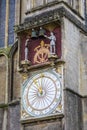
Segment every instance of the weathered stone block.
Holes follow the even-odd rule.
[[[64,98],[65,102],[64,100],[64,105],[65,111],[64,109],[65,113],[65,130],[82,130],[82,105],[81,98],[77,95],[76,94],[71,92],[67,90],[65,90],[64,94]]]
[[[8,107],[8,124],[7,122],[8,126],[8,130],[20,130],[20,107],[17,103],[17,105],[15,104]]]
[[[3,120],[3,116],[4,112],[2,108],[0,108],[0,130],[2,130]]]
[[[48,122],[50,121],[37,122],[37,124],[33,124],[32,126],[32,123],[28,125],[26,125],[24,126],[24,130],[62,130],[62,121],[58,120],[58,121],[53,120],[55,121],[52,121]]]
[[[87,130],[87,97],[86,97],[84,98],[83,99],[83,130]]]
[[[6,87],[6,60],[5,56],[1,56],[0,59],[0,93],[1,91],[0,96],[0,102],[1,104],[5,102],[5,97],[6,93],[5,95],[6,89],[5,91]]]
[[[80,42],[79,41],[80,37],[80,33],[78,28],[72,23],[67,19],[65,17],[64,22],[64,32],[63,39],[64,45],[63,43],[64,53],[63,51],[64,55],[64,58],[66,62],[65,77],[64,76],[65,80],[65,87],[68,88],[69,88],[75,91],[76,92],[78,92],[79,86],[78,88],[79,84],[79,48],[78,50]]]

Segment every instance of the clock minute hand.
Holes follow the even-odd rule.
[[[40,77],[41,77],[41,87],[43,87],[42,82],[42,80],[44,76],[43,72]]]

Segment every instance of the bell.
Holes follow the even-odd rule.
[[[32,39],[36,39],[37,37],[37,32],[33,29],[32,28],[31,37]]]
[[[45,34],[45,31],[41,26],[39,32],[39,37],[43,38]]]

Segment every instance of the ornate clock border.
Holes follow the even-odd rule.
[[[41,73],[45,71],[45,72],[52,71],[52,70],[56,72],[54,73],[58,73],[56,74],[60,75],[60,80],[62,87],[62,94],[61,92],[62,96],[62,101],[61,99],[62,106],[61,110],[62,110],[60,113],[56,113],[57,116],[58,115],[64,114],[63,113],[63,77],[64,73],[63,75],[64,68],[64,64],[65,62],[61,60],[61,62],[57,62],[55,63],[56,65],[55,66],[51,66],[45,67],[41,69],[36,70],[38,69],[36,69],[32,71],[30,71],[29,75],[25,76],[23,74],[23,82],[26,84],[25,82],[28,81],[29,77],[31,80],[32,76],[39,74],[37,73]],[[29,116],[25,114],[24,113],[25,116],[24,118],[23,113],[21,113],[22,119],[21,117],[21,121],[25,120],[25,123],[27,119],[30,120],[32,119],[33,122],[33,119],[37,118],[34,116]],[[49,113],[47,116],[49,119],[49,116],[54,116],[55,114],[55,113],[50,115]],[[40,119],[41,118],[45,117],[45,116],[45,115],[41,117],[37,117],[38,119],[39,121]],[[21,110],[23,110],[22,108]],[[23,112],[25,113],[27,112]]]

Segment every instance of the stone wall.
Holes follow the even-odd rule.
[[[80,94],[83,95],[82,103],[83,107],[83,112],[82,110],[83,114],[83,130],[86,130],[87,128],[87,35],[86,37],[83,33],[81,36],[80,51],[81,51],[80,56],[80,71],[81,69],[80,73],[81,71],[80,76],[80,81],[81,79],[80,88]]]
[[[0,108],[0,130],[2,130],[3,124],[3,115],[4,113],[3,108]]]
[[[15,103],[13,104],[11,104],[8,108],[8,120],[7,125],[8,123],[7,130],[20,130],[20,105]]]
[[[87,97],[86,97],[84,98],[83,98],[82,102],[83,100],[83,130],[87,130]]]
[[[80,33],[78,28],[72,23],[67,19],[65,17],[64,22],[64,27],[62,31],[63,33],[63,40],[61,41],[63,41],[62,45],[63,43],[62,47],[63,45],[63,49],[62,51],[65,62],[66,60],[65,69],[65,78],[64,76],[65,82],[65,88],[68,88],[76,92],[78,92],[79,86],[79,70],[80,72],[79,65],[79,51],[80,37]]]
[[[6,86],[6,57],[4,56],[0,56],[0,104],[5,103],[5,97],[6,93],[5,95],[6,90],[5,92]]]
[[[82,104],[81,97],[78,97],[80,96],[68,90],[65,90],[64,93],[64,105],[65,117],[64,121],[65,119],[65,130],[83,130],[82,125],[83,125],[82,116]]]
[[[60,22],[63,24],[64,21],[64,24],[62,30],[62,57],[64,58],[65,62],[64,83],[64,128],[65,126],[64,130],[87,130],[87,98],[85,97],[83,98],[76,93],[79,93],[84,96],[87,96],[87,36],[86,36],[80,32],[81,30],[76,26],[71,21],[64,17],[62,23],[60,19]],[[21,78],[19,73],[17,69],[18,65],[18,52],[16,52],[12,58],[13,58],[11,62],[12,66],[10,67],[13,67],[8,69],[12,72],[8,74],[7,73],[6,69],[7,65],[7,60],[5,56],[0,55],[0,108],[0,130],[4,128],[6,128],[6,130],[20,130],[21,126],[20,119],[20,108],[21,110],[19,103],[13,101],[20,98],[21,82]],[[58,119],[56,120],[51,120],[49,121],[45,120],[41,122],[37,121],[37,123],[33,122],[34,123],[25,123],[23,127],[23,130],[63,130],[62,122],[63,121]],[[15,1],[16,1],[17,4],[17,0],[11,0],[10,0],[9,7],[10,7],[9,16],[9,23],[8,28],[9,33],[8,42],[10,45],[13,44],[14,40],[14,30],[13,32],[14,21],[19,24],[20,18],[17,17],[21,17],[20,16],[19,12],[15,14]],[[0,47],[4,47],[5,31],[5,25],[6,5],[6,0],[1,0],[0,3]],[[22,9],[23,7],[22,14],[22,23],[25,17],[25,7],[26,7],[23,2],[22,5]],[[47,12],[45,11],[49,10],[49,6],[46,6],[46,10],[43,9],[41,13],[41,10],[36,11],[36,15],[38,15],[43,12]],[[10,91],[8,91],[10,94],[7,93],[6,90],[7,85],[11,87],[10,89],[8,88]],[[11,95],[11,100],[9,96],[9,101],[14,100],[11,102],[4,102],[8,100],[8,99],[7,95]],[[4,109],[5,105],[4,103],[7,103],[6,108],[6,117],[5,114]],[[20,11],[19,6],[20,8],[20,3],[19,1],[19,5],[16,7],[18,11]],[[50,9],[54,9],[55,7],[57,8],[56,4],[54,7],[50,6]],[[2,126],[6,125],[7,123],[7,127],[8,128]],[[15,15],[18,20],[15,20]],[[7,115],[8,117],[6,121],[6,118]],[[48,0],[49,2],[53,0]],[[34,12],[30,15],[34,14]],[[9,85],[10,83],[11,81],[11,85]],[[10,78],[10,81],[6,81],[9,80]],[[9,84],[5,83],[8,82]],[[7,76],[10,75],[9,77]],[[7,108],[8,105],[8,110]]]
[[[38,121],[37,123],[25,124],[23,128],[23,130],[63,130],[62,127],[62,120],[58,119],[56,120],[44,121],[40,122]]]
[[[83,34],[81,34],[80,47],[80,91],[79,91],[81,95],[86,96],[87,96],[87,36],[86,36]]]

